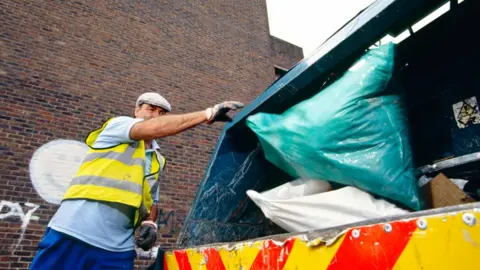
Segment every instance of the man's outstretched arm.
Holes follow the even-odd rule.
[[[130,130],[130,138],[133,140],[150,140],[174,135],[208,121],[210,123],[217,121],[227,121],[231,120],[227,114],[230,110],[236,110],[243,107],[243,103],[230,101],[231,102],[224,102],[216,105],[203,111],[174,115],[165,115],[157,117],[144,121],[136,123]]]

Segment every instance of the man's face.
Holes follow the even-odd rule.
[[[147,104],[141,104],[140,106],[136,106],[135,111],[135,118],[141,118],[145,120],[147,120],[167,113],[165,109],[155,106],[154,106]]]

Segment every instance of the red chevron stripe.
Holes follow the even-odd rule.
[[[341,245],[332,259],[327,270],[338,270],[343,269],[347,270],[360,269],[376,269],[381,270],[392,269],[417,227],[416,220],[411,220],[407,221],[398,221],[390,224],[393,230],[388,234],[384,229],[384,224],[379,224],[368,227],[359,228],[360,234],[359,238],[354,238],[352,235],[353,228],[348,231]]]
[[[206,268],[209,270],[226,270],[220,255],[218,251],[214,248],[209,248],[202,252],[205,256],[206,254]]]
[[[289,256],[294,245],[295,239],[291,238],[286,241],[283,245],[277,245],[271,240],[266,240],[263,244],[262,248],[257,255],[250,269],[251,270],[262,270],[266,269],[275,270],[282,270]]]
[[[168,270],[169,268],[168,269],[168,265],[167,261],[166,256],[164,256],[163,263],[163,270]]]
[[[175,250],[174,253],[179,269],[184,270],[192,270],[191,266],[189,262],[188,255],[185,250]]]

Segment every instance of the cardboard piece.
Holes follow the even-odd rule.
[[[438,208],[442,207],[451,206],[473,202],[476,202],[467,195],[443,174],[441,173],[435,177],[428,183],[424,185],[421,189],[424,195],[425,199],[425,203],[426,209]]]

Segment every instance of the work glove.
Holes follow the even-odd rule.
[[[244,104],[240,102],[232,101],[227,101],[218,104],[210,108],[206,109],[207,120],[210,125],[214,122],[229,122],[232,120],[227,114],[228,112],[232,110],[236,110],[244,107]]]
[[[157,238],[157,225],[152,221],[148,220],[142,222],[140,227],[139,230],[139,235],[136,241],[136,245],[145,251],[147,251],[151,249],[155,243]]]

